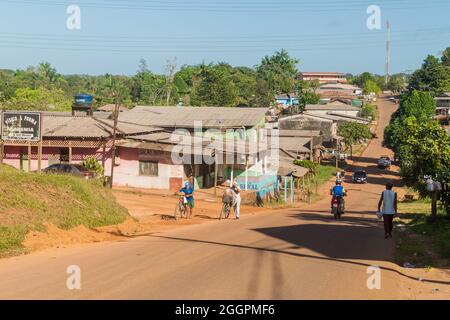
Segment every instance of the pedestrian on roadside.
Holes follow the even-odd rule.
[[[382,193],[378,205],[378,211],[382,214],[384,225],[385,239],[392,238],[393,223],[393,219],[397,216],[397,193],[393,191],[393,183],[389,181],[386,185],[386,189]]]
[[[233,205],[235,217],[236,221],[237,220],[240,218],[240,214],[241,196],[241,190],[238,185],[237,181],[235,181],[234,180],[232,189],[233,193]]]

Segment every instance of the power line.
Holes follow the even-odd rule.
[[[181,2],[171,2],[167,3],[161,2],[143,2],[135,3],[128,1],[115,1],[113,3],[97,1],[97,3],[78,1],[77,5],[87,8],[110,9],[133,10],[168,11],[172,12],[177,11],[216,12],[220,13],[229,12],[247,11],[256,12],[299,12],[310,12],[325,13],[355,10],[359,10],[370,4],[366,1],[362,2],[350,1],[340,1],[326,1],[323,3],[307,2],[309,3],[290,2],[270,3],[265,4],[244,2],[224,3],[209,2],[199,3],[198,1],[193,3],[185,1]],[[410,1],[390,1],[383,4],[384,9],[396,10],[425,9],[445,6],[449,5],[448,1],[435,0],[433,5],[430,1],[425,4],[423,2],[413,3]],[[2,2],[18,4],[26,4],[50,6],[67,6],[72,3],[56,1],[7,0],[0,0]]]

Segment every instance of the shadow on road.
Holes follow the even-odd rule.
[[[281,254],[292,256],[300,258],[305,258],[317,260],[330,261],[338,262],[343,264],[354,265],[365,267],[373,266],[373,265],[361,262],[345,260],[340,260],[343,258],[325,257],[303,254],[285,250],[275,249],[260,247],[226,243],[211,241],[209,240],[193,239],[177,237],[173,237],[161,235],[150,235],[150,237],[169,240],[195,243],[199,243],[223,246],[242,249],[255,250]],[[417,280],[417,278],[406,274],[400,271],[393,268],[386,267],[380,266],[380,269],[393,272],[403,277],[413,280]],[[423,282],[426,282],[439,284],[450,285],[450,281],[444,281],[428,279],[422,279]],[[267,231],[272,234],[275,230],[261,229],[256,229],[253,231]],[[334,242],[331,238],[329,242]],[[275,228],[268,228],[271,229],[277,229]]]

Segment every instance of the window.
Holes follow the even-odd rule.
[[[158,176],[158,162],[150,161],[139,161],[139,175],[144,176]]]
[[[60,149],[60,162],[69,162],[69,149],[67,148],[63,149]]]

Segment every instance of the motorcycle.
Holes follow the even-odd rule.
[[[341,215],[344,214],[345,208],[345,204],[343,196],[333,196],[332,201],[332,208],[331,212],[336,220],[341,219]]]

